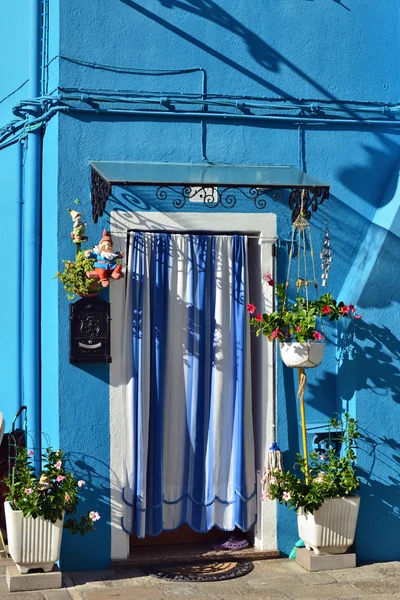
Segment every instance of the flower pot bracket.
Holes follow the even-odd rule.
[[[212,209],[218,206],[228,209],[234,208],[239,198],[251,201],[257,210],[264,210],[271,199],[276,202],[283,202],[286,194],[294,222],[300,213],[302,197],[304,214],[308,220],[312,213],[317,211],[319,205],[329,198],[329,185],[291,166],[261,165],[236,165],[209,163],[200,164],[144,163],[108,161],[94,161],[90,162],[92,172],[92,187],[91,191],[92,215],[95,224],[102,215],[114,186],[154,186],[156,198],[164,201],[171,200],[175,209],[183,209],[189,201],[202,201],[207,208]]]

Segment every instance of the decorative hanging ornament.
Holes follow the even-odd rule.
[[[322,249],[320,255],[321,260],[322,278],[322,287],[327,287],[327,281],[329,276],[329,272],[333,258],[332,257],[331,243],[328,225],[326,220],[325,222],[325,234],[323,242]]]

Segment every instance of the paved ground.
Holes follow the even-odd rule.
[[[309,573],[286,558],[255,562],[254,571],[248,575],[231,581],[211,583],[189,583],[169,582],[146,576],[137,568],[123,568],[115,570],[69,573],[64,574],[65,589],[43,592],[9,593],[5,581],[5,568],[8,561],[3,559],[0,564],[0,600],[169,600],[233,600],[237,598],[247,600],[327,600],[331,599],[362,600],[400,600],[400,562],[382,563],[343,570]]]

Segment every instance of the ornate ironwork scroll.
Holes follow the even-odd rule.
[[[91,184],[92,183],[91,193],[92,213],[93,222],[96,223],[98,222],[98,218],[102,216],[106,206],[107,201],[112,191],[112,187],[110,183],[104,179],[92,168]]]
[[[220,205],[226,209],[232,209],[236,204],[239,196],[252,200],[256,208],[260,210],[264,209],[267,205],[267,200],[270,199],[277,202],[281,202],[284,198],[284,193],[282,189],[276,188],[256,188],[258,187],[245,188],[232,186],[223,188],[219,187],[205,186],[189,186],[161,186],[156,191],[156,197],[161,200],[166,200],[172,196],[172,203],[175,208],[181,209],[186,205],[187,201],[191,201],[196,197],[208,208],[214,208]]]
[[[292,211],[292,217],[293,223],[297,218],[303,205],[303,213],[306,219],[311,219],[311,211],[315,213],[320,205],[329,198],[329,188],[317,187],[312,188],[297,188],[292,190],[289,197],[289,207]]]

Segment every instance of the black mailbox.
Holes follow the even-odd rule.
[[[74,364],[79,363],[110,363],[112,360],[110,353],[110,304],[98,298],[82,298],[82,299],[70,305],[70,363]]]

